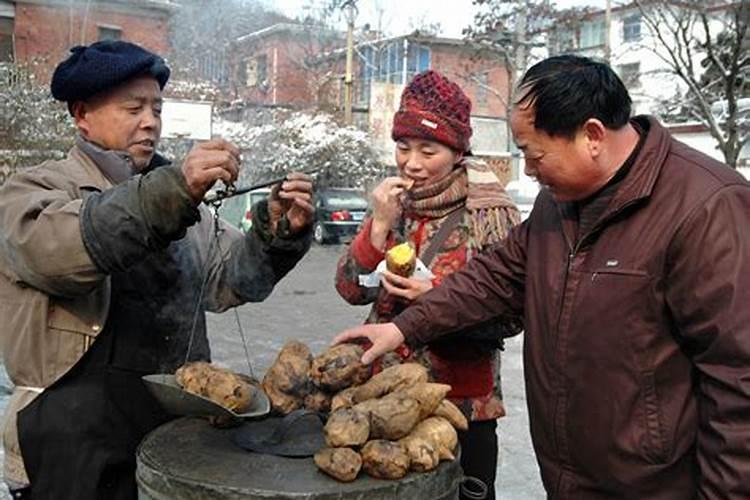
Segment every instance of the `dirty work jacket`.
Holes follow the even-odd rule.
[[[175,241],[186,253],[182,261],[190,262],[184,271],[199,276],[207,268],[208,274],[194,348],[208,354],[203,310],[219,312],[244,302],[263,300],[271,291],[275,283],[288,272],[309,248],[310,232],[291,239],[270,238],[261,220],[247,237],[222,222],[218,246],[208,252],[214,233],[212,214],[202,205],[197,207],[189,198],[179,168],[175,166],[161,166],[144,175],[139,175],[114,186],[88,155],[75,146],[64,160],[46,162],[36,167],[22,170],[0,189],[0,340],[6,369],[15,387],[6,411],[4,435],[5,457],[5,479],[23,485],[27,480],[17,442],[16,413],[75,365],[96,339],[107,319],[111,294],[109,272],[122,270],[157,248],[163,248]],[[184,301],[184,310],[170,312],[191,321],[195,304]],[[89,193],[103,193],[90,199],[87,222],[82,223]],[[136,201],[140,196],[157,201],[149,207]]]
[[[654,120],[638,116],[637,122],[647,134],[642,150],[605,211],[589,233],[576,242],[577,221],[561,212],[549,193],[542,191],[527,222],[512,230],[506,243],[478,256],[394,320],[407,339],[429,341],[442,334],[509,312],[522,312],[525,319],[524,357],[526,387],[532,437],[545,488],[552,499],[639,499],[750,498],[750,184],[736,172],[677,141]]]

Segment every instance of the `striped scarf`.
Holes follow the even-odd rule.
[[[435,183],[411,190],[404,201],[404,210],[406,214],[419,218],[440,219],[464,205],[469,213],[472,234],[469,243],[470,249],[478,249],[504,239],[510,227],[520,222],[520,215],[512,200],[505,191],[497,176],[485,162],[472,158],[466,158],[447,176]]]

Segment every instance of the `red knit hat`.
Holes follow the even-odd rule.
[[[444,144],[460,152],[467,152],[470,148],[469,140],[472,134],[470,123],[471,102],[458,85],[437,72],[429,70],[415,76],[402,93],[399,110],[394,114],[392,133],[392,139],[396,141],[405,137],[423,138]]]

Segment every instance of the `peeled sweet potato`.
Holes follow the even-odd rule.
[[[310,393],[311,385],[309,377],[309,372],[312,361],[312,354],[306,345],[297,341],[290,341],[283,346],[272,366],[268,370],[263,380],[262,385],[271,402],[273,410],[282,414],[286,414],[302,406],[304,398]]]
[[[405,476],[409,470],[410,462],[409,455],[400,443],[384,440],[371,440],[361,449],[362,461],[362,466],[366,473],[375,478],[386,479],[399,479]]]
[[[325,439],[328,446],[335,447],[360,446],[368,440],[370,432],[370,423],[368,415],[351,408],[343,408],[331,413],[324,428]]]
[[[323,448],[314,455],[314,461],[317,467],[326,473],[338,480],[344,482],[349,482],[355,480],[362,466],[362,458],[359,453],[349,448]]]
[[[388,393],[422,382],[427,382],[429,377],[427,369],[423,366],[417,363],[405,363],[389,367],[375,375],[366,382],[355,389],[353,399],[354,403],[359,403],[371,399],[380,397]]]
[[[443,399],[432,415],[442,417],[449,421],[455,429],[464,431],[468,430],[468,421],[466,417],[456,405],[447,399]]]
[[[391,397],[395,395],[399,395],[412,398],[418,402],[420,411],[420,421],[433,414],[451,389],[451,385],[435,383],[421,382],[404,388],[390,394],[385,397]]]
[[[404,242],[390,248],[386,253],[385,257],[387,270],[400,276],[408,278],[413,274],[416,267],[416,261],[417,257],[415,248],[409,242]]]
[[[440,459],[438,452],[432,443],[420,437],[414,437],[410,435],[398,441],[408,453],[410,460],[410,469],[419,472],[424,472],[432,470],[438,466]]]
[[[368,416],[370,424],[370,437],[375,439],[379,438],[393,440],[399,439],[409,434],[420,419],[420,405],[415,399],[394,394],[387,397],[371,400],[355,405],[352,409]]]
[[[177,370],[175,374],[176,381],[187,391],[207,398],[236,413],[242,413],[250,407],[255,391],[254,387],[244,379],[229,370],[213,366],[205,362],[191,362],[184,365]]]
[[[330,348],[320,355],[314,358],[310,370],[310,378],[317,387],[328,391],[335,392],[365,382],[370,376],[372,370],[369,366],[362,364],[360,360],[364,352],[363,348],[356,344],[340,344]]]
[[[454,452],[458,443],[458,437],[455,428],[451,425],[449,421],[441,417],[429,417],[418,424],[411,432],[409,438],[422,438],[434,446],[441,460],[446,459],[451,460],[455,459]]]

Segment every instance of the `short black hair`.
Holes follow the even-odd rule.
[[[628,92],[620,78],[606,63],[585,57],[573,55],[560,55],[545,59],[528,69],[519,84],[520,96],[515,102],[516,106],[525,103],[534,106],[534,127],[550,135],[572,138],[586,121],[591,118],[599,119],[608,129],[618,129],[626,125],[630,119],[632,102]]]

